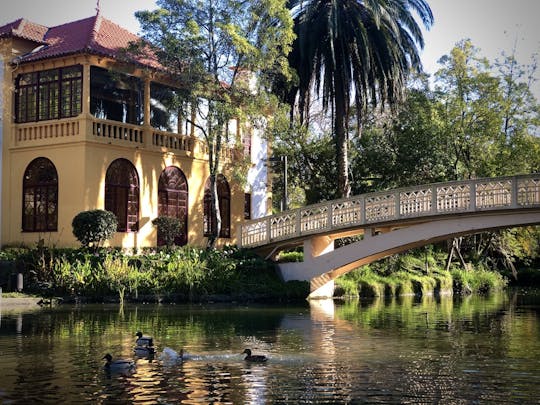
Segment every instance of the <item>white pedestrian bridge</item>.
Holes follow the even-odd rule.
[[[279,251],[303,244],[304,261],[299,263],[281,263],[279,267],[284,280],[309,280],[311,287],[310,298],[331,296],[336,278],[362,265],[368,264],[381,258],[417,247],[454,237],[491,230],[540,224],[540,173],[507,177],[486,178],[430,184],[359,195],[344,199],[329,201],[246,222],[241,225],[238,241],[241,247],[253,249],[267,257],[274,257]],[[361,240],[334,250],[334,240],[339,238],[362,234]]]

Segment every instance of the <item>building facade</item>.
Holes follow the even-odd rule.
[[[0,28],[0,108],[2,112],[0,126],[1,166],[1,245],[32,245],[42,240],[49,245],[70,247],[79,245],[72,233],[72,219],[81,211],[100,209],[112,211],[118,219],[118,231],[108,243],[125,248],[157,247],[162,242],[151,220],[162,215],[178,217],[184,225],[184,232],[176,243],[203,246],[213,226],[209,212],[209,172],[207,146],[197,134],[193,124],[168,106],[180,84],[166,74],[157,61],[150,56],[138,56],[126,61],[124,50],[136,36],[98,14],[89,18],[48,28],[21,18]],[[246,123],[232,122],[236,140],[222,149],[222,167],[217,182],[222,222],[219,245],[236,243],[236,226],[246,218],[256,218],[269,214],[271,207],[265,161],[268,147],[264,138]],[[248,156],[248,185],[236,182],[233,169]]]

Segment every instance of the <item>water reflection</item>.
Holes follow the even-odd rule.
[[[535,402],[540,395],[540,348],[539,295],[528,292],[494,294],[488,297],[405,297],[337,302],[330,300],[313,301],[298,307],[228,306],[125,306],[120,312],[117,306],[69,306],[31,311],[2,311],[0,326],[0,374],[0,403],[76,403],[80,402],[153,404],[158,403],[359,403],[400,403]],[[103,369],[102,356],[109,351],[115,357],[134,358],[137,367],[132,375],[107,375]],[[135,333],[138,329],[152,334],[158,351],[155,358],[134,357]],[[166,365],[158,356],[166,346],[178,351],[183,348],[189,355],[186,361]],[[241,353],[247,347],[270,358],[266,364],[251,364],[244,361]]]

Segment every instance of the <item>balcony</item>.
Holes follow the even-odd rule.
[[[85,117],[81,116],[74,118],[18,124],[14,124],[12,149],[30,147],[47,146],[77,142],[94,142],[144,150],[192,157],[207,158],[208,154],[208,147],[205,142],[195,137],[182,135],[158,130],[149,126],[127,124],[115,121],[99,119],[90,115]],[[228,160],[235,160],[239,153],[235,147],[227,147],[222,150],[222,158]]]

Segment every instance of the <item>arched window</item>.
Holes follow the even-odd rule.
[[[58,177],[56,169],[53,163],[47,158],[41,157],[33,160],[27,167],[24,174],[23,183],[23,199],[22,222],[22,231],[29,232],[57,231],[58,215]]]
[[[111,163],[106,173],[105,186],[105,210],[111,211],[116,215],[118,222],[118,226],[117,230],[120,232],[133,232],[138,230],[139,212],[139,181],[136,169],[127,159],[117,159]]]
[[[230,189],[227,180],[223,175],[219,174],[216,179],[216,183],[221,219],[221,228],[219,237],[226,238],[230,238]],[[211,199],[210,178],[208,178],[205,185],[204,198],[204,236],[212,236],[212,230],[216,230],[216,223],[212,220],[211,209]]]
[[[158,186],[158,216],[168,216],[180,219],[183,225],[183,229],[182,234],[175,239],[175,244],[180,246],[187,245],[188,195],[188,186],[186,178],[183,172],[178,167],[170,166],[163,170],[160,176]],[[165,241],[158,231],[158,246],[164,245]]]

